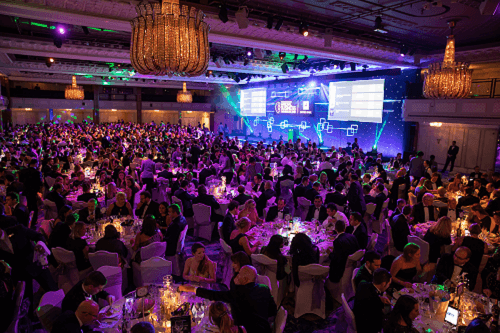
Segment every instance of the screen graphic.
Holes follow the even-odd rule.
[[[257,88],[253,89],[241,90],[240,104],[241,116],[251,117],[252,116],[266,116],[266,106],[267,92],[267,88]]]

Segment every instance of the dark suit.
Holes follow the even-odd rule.
[[[68,311],[76,311],[80,303],[87,299],[90,295],[86,294],[83,289],[82,285],[83,285],[84,280],[81,280],[74,286],[71,289],[65,296],[62,302],[61,308],[63,312]],[[91,296],[92,300],[96,302],[100,299],[107,300],[109,293],[103,290],[103,291]]]
[[[486,209],[485,209],[487,213],[491,216],[492,216],[494,212],[499,211],[500,211],[500,198],[495,198],[488,203]]]
[[[486,196],[489,198],[490,194],[487,190],[485,186],[481,186],[478,190],[478,194],[477,195],[479,199],[480,199]]]
[[[252,199],[252,197],[247,195],[243,193],[244,194],[240,194],[233,199],[234,200],[239,201],[237,202],[241,205],[243,205],[250,199]]]
[[[51,333],[83,333],[83,328],[81,327],[77,317],[76,316],[74,311],[69,310],[64,312],[58,317],[54,323]]]
[[[306,197],[306,187],[301,184],[300,184],[295,188],[294,193],[294,201],[296,208],[297,206],[297,198],[300,197]]]
[[[145,207],[146,209],[146,204],[144,204],[139,208],[135,209],[135,214],[138,218],[142,218],[148,215],[152,215],[156,217],[160,216],[159,209],[159,205],[156,201],[150,200],[149,204],[147,207],[146,211],[144,212]]]
[[[177,251],[177,245],[180,234],[184,229],[187,224],[186,220],[184,216],[179,216],[172,221],[172,223],[168,227],[165,234],[165,238],[167,245],[165,255],[168,256],[174,256]]]
[[[375,198],[376,207],[374,213],[375,218],[378,219],[382,210],[382,205],[383,207],[384,202],[387,198],[387,196],[382,192],[380,193],[378,193]]]
[[[354,279],[354,283],[356,288],[358,287],[361,282],[370,282],[370,284],[373,280],[373,273],[370,273],[366,267],[366,264],[363,264],[359,269]]]
[[[481,179],[482,175],[482,173],[481,172],[475,173],[477,172],[473,172],[471,173],[469,178],[474,179]]]
[[[255,192],[263,192],[265,191],[264,186],[264,182],[259,183],[261,184],[257,184],[252,186],[252,190]]]
[[[77,201],[82,202],[87,202],[91,199],[95,199],[97,200],[96,194],[94,193],[90,193],[90,192],[88,193],[84,193],[80,195],[77,197]]]
[[[187,191],[181,188],[174,193],[174,196],[181,200],[183,208],[183,215],[186,217],[190,217],[194,216],[194,213],[192,207],[192,201],[195,197],[194,195],[190,195]]]
[[[410,231],[406,217],[402,214],[400,214],[393,219],[394,223],[391,227],[392,229],[392,236],[395,248],[399,251],[402,252],[405,246],[408,242],[407,238],[410,233]]]
[[[389,216],[389,220],[391,227],[395,221],[394,222],[395,217],[398,217],[396,216],[402,213],[402,212],[397,206],[396,208],[393,212],[391,216]]]
[[[29,223],[29,213],[28,208],[20,203],[18,203],[14,209],[12,211],[12,216],[13,216],[17,219],[18,223],[28,227]]]
[[[425,210],[424,206],[422,202],[419,202],[413,206],[412,216],[414,217],[413,224],[423,223],[428,221],[425,221]],[[428,211],[429,221],[436,221],[434,214],[434,206],[426,206],[428,207]]]
[[[269,323],[268,318],[276,315],[277,311],[275,303],[268,287],[252,282],[245,285],[237,285],[228,291],[216,291],[203,288],[197,288],[196,292],[196,296],[208,299],[214,301],[222,301],[231,305],[231,311],[236,325],[244,326],[248,332],[271,333],[272,331]]]
[[[314,188],[309,188],[305,193],[305,198],[313,203],[316,196],[319,195],[319,191],[318,193]]]
[[[349,226],[347,227],[345,232],[351,234],[353,234],[356,238],[361,249],[366,249],[366,248],[368,244],[368,236],[366,228],[364,222],[361,222],[358,226],[354,232],[354,226]]]
[[[89,219],[89,212],[88,207],[86,207],[84,208],[79,210],[78,213],[79,217],[78,221],[83,222],[88,224],[90,223],[88,219]],[[95,216],[93,223],[101,219],[102,215],[102,214],[99,208],[97,207],[95,210],[94,216]]]
[[[276,196],[276,192],[274,190],[270,189],[268,189],[263,192],[257,200],[256,203],[256,208],[259,215],[261,218],[263,215],[263,209],[266,207],[267,203],[268,200]]]
[[[381,332],[384,318],[383,312],[384,305],[380,298],[380,294],[372,282],[364,282],[359,284],[356,291],[353,311],[355,318],[357,333],[376,333]]]
[[[464,196],[459,199],[458,198],[457,208],[460,208],[466,206],[470,206],[477,203],[480,203],[480,199],[479,198],[472,195],[467,195],[469,196]]]
[[[13,181],[13,182],[9,184],[6,190],[6,194],[7,193],[13,192],[19,194],[22,192],[24,188],[24,184],[18,181]]]
[[[454,167],[454,163],[456,159],[456,157],[459,151],[459,147],[457,146],[450,146],[448,150],[447,155],[448,155],[444,166],[442,172],[446,171],[447,168],[451,161],[450,172],[452,171]]]
[[[273,221],[277,218],[278,214],[278,207],[279,206],[275,205],[269,208],[266,218],[266,221]],[[289,208],[286,206],[285,206],[282,211],[283,215],[283,219],[286,214],[290,214]]]
[[[351,212],[357,212],[362,214],[363,216],[366,209],[366,205],[364,200],[364,196],[361,184],[356,181],[351,183],[350,187],[347,194],[347,199],[349,202],[349,206],[351,210]]]
[[[351,255],[360,249],[358,242],[355,236],[347,233],[341,233],[333,242],[333,252],[329,256],[331,261],[330,266],[329,277],[330,281],[336,283],[340,281],[343,275],[345,270],[345,266],[349,255]]]
[[[47,194],[46,199],[51,201],[55,203],[58,211],[66,204],[66,200],[65,199],[59,192],[55,191],[52,191]]]
[[[204,195],[198,195],[200,196],[194,198],[193,200],[193,204],[197,204],[200,203],[208,206],[211,207],[211,212],[210,221],[215,222],[219,222],[223,220],[223,216],[219,215],[215,211],[220,208],[220,204],[217,201],[213,195],[210,195],[206,194]]]
[[[364,195],[365,202],[366,204],[371,203],[376,203],[375,198],[369,194],[365,194],[367,195]]]
[[[347,202],[347,197],[340,192],[335,191],[332,193],[328,193],[326,196],[324,205],[325,204],[326,205],[329,203],[333,203],[337,205],[338,206],[344,206]]]
[[[451,279],[453,274],[455,265],[454,260],[454,254],[447,254],[442,255],[436,268],[436,272],[432,279],[431,283],[436,284],[443,284],[446,280]],[[463,265],[462,270],[460,274],[466,272],[468,280],[468,287],[470,291],[474,290],[478,273],[478,270],[469,262]]]
[[[214,170],[211,168],[204,168],[199,174],[199,184],[207,185],[205,183],[207,178],[213,175],[215,175],[215,170]]]
[[[10,227],[12,227],[18,224],[17,219],[15,216],[0,215],[0,229],[2,229],[4,230]]]
[[[173,176],[172,172],[168,171],[169,170],[164,170],[160,172],[157,176],[157,178],[164,178],[169,180],[173,178]]]
[[[41,172],[36,169],[32,167],[24,169],[19,172],[19,181],[23,183],[24,185],[23,195],[26,197],[29,210],[34,212],[34,219],[37,219],[38,215],[37,193],[40,192],[41,188],[44,184]],[[33,222],[32,226],[34,227],[37,224]]]
[[[318,220],[321,222],[322,222],[328,218],[326,207],[322,205],[320,208]],[[306,221],[311,221],[314,217],[316,206],[313,204],[309,206],[309,209],[306,217]]]
[[[223,220],[222,229],[223,238],[226,243],[229,243],[229,239],[231,234],[234,229],[236,229],[235,224],[235,219],[233,215],[229,212],[227,212]]]
[[[403,200],[404,199],[405,199],[407,195],[408,190],[410,187],[410,181],[409,174],[408,174],[404,177],[399,177],[394,180],[389,196],[390,199],[389,208],[392,209],[397,206],[397,201],[399,197],[399,186],[405,184],[405,188],[403,192],[405,193]]]
[[[448,207],[444,207],[439,209],[439,218],[444,216],[448,216],[448,211],[449,211]],[[459,218],[462,211],[463,210],[456,208],[454,211],[455,220]]]

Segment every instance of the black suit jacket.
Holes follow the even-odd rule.
[[[357,212],[363,214],[366,210],[366,204],[364,198],[364,196],[361,184],[356,181],[351,183],[350,187],[347,194],[347,199],[349,202],[349,206],[352,212]]]
[[[237,201],[240,205],[244,205],[249,199],[252,199],[252,197],[247,195],[243,193],[244,194],[240,194],[233,199]]]
[[[52,328],[51,333],[81,333],[84,331],[84,327],[81,327],[77,317],[74,311],[69,310],[64,312],[59,316],[58,316]]]
[[[14,192],[18,194],[20,194],[23,190],[24,188],[24,184],[18,181],[14,181],[9,185],[8,186],[5,193]]]
[[[301,184],[299,184],[296,188],[295,186],[293,197],[294,195],[294,199],[295,205],[297,208],[297,198],[300,197],[306,197],[306,187]]]
[[[30,167],[25,169],[24,169],[19,172],[19,181],[23,183],[24,187],[23,194],[27,196],[35,194],[40,191],[43,184],[42,173],[34,168]]]
[[[18,203],[12,212],[12,216],[13,216],[17,219],[18,223],[28,227],[29,223],[29,213],[28,208],[20,203]]]
[[[365,204],[372,203],[376,203],[375,198],[372,196],[368,194],[366,194],[365,196],[364,194]]]
[[[357,333],[376,333],[381,332],[384,318],[383,310],[384,305],[379,296],[379,293],[375,286],[370,282],[361,282],[357,288],[355,296],[353,312],[355,317]]]
[[[361,282],[367,282],[371,283],[373,280],[373,274],[368,271],[366,267],[366,264],[363,264],[359,269],[354,279],[355,287],[357,288]]]
[[[184,216],[176,217],[168,227],[165,234],[165,238],[167,245],[165,255],[168,256],[175,256],[177,249],[177,244],[180,234],[183,230],[187,224],[186,220]]]
[[[205,183],[207,178],[213,175],[215,175],[215,170],[214,170],[211,168],[204,168],[199,174],[199,184],[207,185]]]
[[[195,197],[194,195],[190,195],[188,192],[181,188],[177,190],[174,194],[174,196],[181,200],[183,208],[183,215],[187,217],[191,217],[195,215],[194,214],[192,207],[192,201]]]
[[[4,230],[10,227],[12,227],[18,224],[17,219],[15,216],[0,215],[0,229],[2,229]]]
[[[255,192],[263,192],[265,191],[264,186],[264,182],[259,183],[261,184],[254,185],[252,186],[252,190]]]
[[[336,191],[332,192],[334,193],[328,193],[326,196],[324,205],[325,204],[326,205],[329,203],[333,203],[337,205],[338,206],[344,206],[347,202],[347,197],[341,193]]]
[[[173,176],[172,172],[171,172],[167,170],[164,170],[160,172],[157,176],[158,178],[162,178],[169,179],[169,180],[173,178]]]
[[[314,198],[320,194],[313,188],[309,188],[305,193],[304,197],[312,203],[314,202]]]
[[[196,292],[196,296],[208,299],[214,301],[222,301],[231,305],[231,311],[236,325],[244,326],[248,332],[269,333],[273,332],[267,318],[275,316],[277,312],[276,305],[267,286],[262,285],[252,282],[245,285],[237,285],[233,288],[227,291],[216,291],[203,288],[197,288]]]
[[[229,242],[230,236],[233,230],[236,229],[235,225],[235,221],[234,217],[231,213],[227,212],[224,218],[222,226],[222,232],[224,241],[229,244]]]
[[[214,211],[220,208],[220,204],[217,201],[213,195],[209,195],[207,194],[205,195],[198,195],[200,196],[194,198],[193,200],[193,204],[197,204],[200,203],[208,206],[211,207],[211,221],[215,221],[214,217],[218,214]]]
[[[425,215],[424,206],[422,202],[419,202],[413,206],[412,216],[414,217],[413,224],[423,223],[426,222],[425,219]],[[434,215],[434,206],[428,206],[429,212],[429,221],[436,221],[436,219]]]
[[[359,225],[354,232],[354,226],[349,226],[347,227],[345,232],[351,234],[353,234],[356,238],[361,249],[366,249],[366,248],[368,244],[368,236],[366,227],[363,221]]]
[[[259,215],[261,218],[263,215],[263,209],[266,207],[267,203],[268,200],[276,196],[276,192],[274,190],[270,189],[268,189],[263,192],[257,200],[256,203],[256,208]]]
[[[456,155],[457,155],[459,151],[459,147],[457,146],[450,146],[447,153],[449,154],[447,155],[453,155],[449,158],[453,159],[456,159]]]
[[[382,192],[380,193],[378,193],[375,198],[376,208],[374,212],[375,219],[379,217],[382,210],[382,205],[383,207],[384,202],[387,198],[387,196]]]
[[[328,218],[326,207],[322,205],[320,208],[319,217],[318,221],[322,222]],[[313,204],[309,206],[309,209],[306,217],[306,221],[310,221],[313,219],[316,208],[314,204]]]
[[[330,281],[336,283],[340,281],[343,275],[345,270],[345,266],[349,255],[353,254],[360,249],[358,242],[355,236],[347,233],[341,233],[333,242],[333,252],[329,256],[331,261],[330,266],[329,277]]]
[[[451,279],[452,275],[454,271],[454,254],[447,254],[442,255],[436,268],[436,272],[432,279],[431,283],[436,284],[443,284],[446,280]],[[474,290],[478,273],[478,270],[468,261],[462,268],[461,274],[465,272],[467,273],[468,283],[468,287],[470,291]]]
[[[84,291],[82,286],[84,281],[85,280],[81,280],[74,286],[71,289],[65,296],[62,302],[61,308],[63,312],[68,311],[76,311],[80,303],[86,300],[87,295]],[[110,294],[105,291],[104,290],[90,297],[96,302],[100,299],[106,300],[109,295]]]
[[[485,186],[481,186],[478,190],[479,190],[477,195],[479,199],[480,199],[486,196],[489,197],[490,195],[490,194],[487,190]]]
[[[89,212],[88,207],[84,207],[86,208],[81,209],[78,211],[79,217],[78,221],[86,223],[90,223],[88,219],[89,217]],[[95,211],[95,217],[94,222],[100,220],[102,216],[102,214],[99,208],[96,208]]]
[[[410,233],[410,231],[406,217],[402,214],[398,214],[393,220],[393,225],[391,226],[392,230],[392,236],[395,248],[399,251],[402,252],[405,246],[408,242],[407,238]]]
[[[500,198],[495,198],[488,203],[486,209],[485,209],[487,213],[491,216],[492,216],[494,212],[499,211],[500,211]]]
[[[266,218],[266,221],[273,221],[277,218],[278,214],[278,206],[276,205],[274,205],[269,208]],[[290,213],[289,209],[286,205],[283,209],[283,216]]]
[[[399,191],[399,186],[403,184],[405,184],[405,190],[404,188],[405,198],[406,198],[408,190],[410,187],[410,177],[409,173],[404,177],[399,177],[394,180],[389,196],[390,200],[390,207],[396,207]]]
[[[46,199],[51,201],[55,203],[58,211],[64,206],[66,202],[64,197],[59,193],[56,191],[52,191],[47,194]]]
[[[145,213],[144,215],[144,209],[145,209],[146,205],[143,205],[139,208],[135,210],[135,215],[140,218],[143,216],[143,213],[144,217],[151,214],[152,215],[156,217],[158,217],[160,215],[159,210],[159,204],[156,202],[152,200],[151,199]]]
[[[477,203],[480,203],[480,199],[479,198],[472,195],[468,196],[464,196],[459,199],[458,198],[457,208],[460,208],[464,206],[470,206]]]
[[[77,201],[82,202],[87,202],[91,199],[95,199],[97,200],[96,194],[94,193],[90,193],[90,192],[88,193],[84,193],[80,195],[77,197]]]

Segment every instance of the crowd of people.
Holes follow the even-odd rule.
[[[305,221],[314,221],[329,234],[336,235],[327,255],[330,267],[327,286],[336,284],[342,279],[348,256],[362,249],[366,249],[362,265],[355,278],[354,311],[358,332],[409,332],[418,311],[418,303],[411,297],[401,297],[388,315],[381,314],[389,299],[381,295],[387,290],[409,288],[415,279],[429,277],[436,284],[452,284],[463,272],[468,273],[468,288],[474,290],[481,260],[489,249],[479,237],[482,232],[498,233],[500,218],[500,173],[482,173],[478,166],[464,181],[460,173],[448,180],[438,171],[433,156],[425,161],[421,151],[405,162],[400,154],[391,159],[364,153],[356,141],[348,150],[339,147],[321,148],[314,142],[293,141],[250,144],[220,133],[214,134],[205,128],[167,124],[136,124],[120,122],[112,124],[35,124],[16,127],[1,138],[0,180],[5,188],[0,206],[0,259],[5,267],[0,276],[1,303],[7,314],[0,321],[3,330],[12,322],[13,297],[17,281],[26,281],[26,296],[33,302],[33,279],[45,292],[59,289],[53,275],[58,264],[51,252],[56,246],[74,252],[78,271],[90,273],[65,295],[60,316],[52,332],[77,332],[95,322],[99,311],[98,297],[111,305],[116,300],[103,290],[107,282],[103,274],[92,270],[89,260],[90,247],[86,240],[89,226],[108,216],[127,216],[143,221],[130,249],[120,239],[120,234],[113,225],[107,225],[103,237],[96,242],[94,250],[118,253],[122,267],[142,260],[139,249],[155,242],[166,242],[165,257],[175,256],[180,235],[194,215],[193,204],[201,203],[211,207],[210,222],[222,222],[221,236],[231,249],[234,275],[227,291],[185,285],[179,289],[213,301],[210,307],[210,320],[224,332],[271,332],[270,319],[276,315],[277,307],[268,288],[256,282],[258,272],[252,265],[251,255],[261,253],[277,261],[277,280],[289,279],[299,287],[298,267],[320,262],[320,251],[308,235],[299,232],[291,241],[289,253],[283,253],[284,237],[273,235],[268,244],[261,244],[248,235],[250,229],[267,221],[283,220],[298,213],[303,202],[309,202]],[[194,243],[177,281],[215,284],[221,281],[216,275],[215,262],[208,257],[203,243]],[[210,179],[223,177],[227,185],[238,189],[225,212],[220,213],[220,204],[209,191]],[[493,255],[482,275],[484,294],[494,297],[500,296],[500,282],[489,277],[500,269],[500,259]],[[425,265],[421,265],[419,245],[407,242],[415,225],[435,221],[423,237],[431,249]],[[373,221],[387,220],[393,243],[368,248],[373,232]],[[168,180],[169,196],[177,198],[182,205],[152,200],[160,177]],[[41,227],[42,200],[53,202],[57,209],[57,217],[50,221],[50,233]],[[452,241],[452,223],[461,217],[468,210],[469,233]],[[87,203],[83,208],[74,208],[67,196],[78,192],[77,201]],[[155,332],[145,323],[133,328],[132,332]],[[385,255],[387,247],[393,245],[399,256]],[[445,245],[452,245],[452,253],[444,253]],[[219,236],[216,228],[211,239],[215,242]],[[36,322],[32,305],[28,314]],[[97,184],[102,192],[93,191]],[[394,179],[388,174],[395,169]],[[368,208],[370,204],[375,206],[371,213]],[[90,168],[95,176],[89,177]]]

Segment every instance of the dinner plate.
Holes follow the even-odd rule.
[[[118,308],[113,307],[109,305],[107,305],[100,310],[99,313],[104,314],[104,318],[113,318],[117,317],[120,313],[120,309]],[[111,311],[110,315],[106,312]]]

